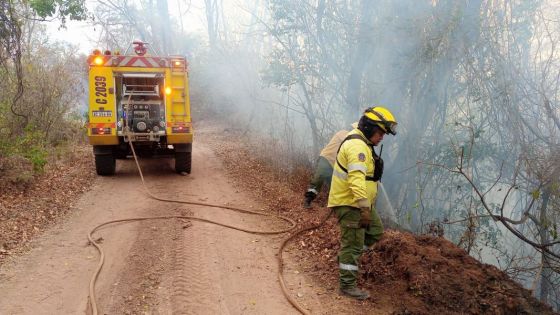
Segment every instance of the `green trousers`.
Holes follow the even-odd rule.
[[[358,265],[359,259],[363,251],[377,242],[381,237],[383,233],[383,225],[377,212],[372,206],[371,213],[371,223],[368,229],[360,228],[359,224],[360,216],[360,209],[348,206],[341,206],[339,207],[332,207],[338,219],[341,233],[340,248],[338,257],[339,265],[339,283],[341,288],[351,288],[357,286],[358,270]]]
[[[333,171],[333,168],[330,164],[328,160],[321,156],[317,159],[317,164],[313,178],[310,183],[307,192],[311,192],[314,199],[320,192],[323,185],[326,184],[326,188],[330,187],[330,183]]]

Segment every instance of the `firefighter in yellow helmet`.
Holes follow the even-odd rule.
[[[385,134],[396,135],[397,122],[392,113],[385,108],[377,106],[366,109],[356,128],[349,133],[340,146],[334,166],[328,202],[328,207],[333,209],[338,219],[341,233],[340,249],[338,257],[339,267],[339,282],[341,294],[358,299],[365,299],[369,298],[369,293],[357,288],[358,262],[363,251],[370,247],[381,238],[383,231],[383,226],[374,206],[377,193],[377,185],[382,176],[383,168],[383,161],[375,152],[374,147],[380,144]]]

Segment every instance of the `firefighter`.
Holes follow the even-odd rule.
[[[305,198],[303,206],[308,209],[312,207],[311,203],[317,196],[321,190],[322,186],[326,183],[327,189],[330,184],[333,170],[333,165],[335,161],[338,148],[348,133],[350,131],[344,130],[340,130],[331,138],[327,145],[323,148],[317,161],[314,175],[304,195]],[[352,128],[357,128],[357,122],[352,124]]]
[[[383,225],[374,207],[377,193],[377,183],[381,178],[383,170],[383,160],[377,155],[373,147],[380,144],[385,134],[396,135],[396,130],[397,123],[392,113],[385,108],[377,106],[366,109],[358,124],[357,128],[353,129],[342,142],[336,157],[329,196],[328,205],[336,214],[341,232],[340,250],[338,256],[340,293],[361,300],[369,298],[369,293],[357,288],[358,262],[362,252],[368,249],[381,238],[383,231]]]

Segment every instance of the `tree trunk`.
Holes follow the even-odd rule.
[[[219,13],[218,4],[217,0],[205,0],[205,9],[207,22],[208,32],[209,45],[212,51],[217,47],[218,37],[218,33]]]
[[[360,5],[361,9],[360,13],[358,34],[355,41],[350,41],[351,46],[357,41],[357,47],[350,53],[352,62],[346,92],[346,102],[348,106],[346,123],[349,124],[356,120],[357,115],[365,109],[365,104],[360,104],[361,89],[363,76],[365,67],[372,50],[370,39],[373,26],[373,9],[375,2],[368,0],[362,0]]]
[[[165,55],[169,55],[173,50],[171,38],[171,21],[170,23],[168,4],[167,0],[157,0],[157,6],[159,18],[160,27],[158,31],[160,38],[161,36],[161,43],[162,53]],[[154,34],[154,36],[159,36],[155,34]]]
[[[542,253],[541,255],[542,271],[540,275],[540,299],[543,303],[547,304],[549,295],[551,290],[551,277],[553,273],[551,268],[550,259],[546,253]],[[539,231],[540,241],[543,244],[549,242],[549,233],[547,227],[549,223],[547,213],[547,208],[551,193],[550,187],[547,187],[544,192],[542,198],[542,204],[539,213],[539,221],[546,226],[541,226]]]

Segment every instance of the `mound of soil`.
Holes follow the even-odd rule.
[[[420,236],[394,231],[387,231],[381,241],[362,257],[362,267],[365,271],[361,280],[373,292],[385,292],[399,297],[398,313],[407,314],[411,313],[420,314],[449,313],[472,314],[551,314],[552,310],[533,297],[528,290],[523,288],[494,266],[481,263],[469,255],[465,251],[442,237]]]
[[[550,307],[541,303],[526,290],[494,266],[481,263],[470,256],[463,250],[442,237],[413,234],[387,229],[382,240],[362,256],[360,285],[370,290],[373,296],[369,301],[360,302],[359,309],[391,308],[397,314],[554,314]],[[303,195],[313,170],[297,165],[290,170],[271,167],[270,161],[273,157],[286,158],[285,152],[275,152],[263,148],[264,138],[259,142],[255,135],[246,136],[240,132],[233,136],[230,129],[227,139],[217,136],[223,132],[213,133],[215,137],[210,137],[217,152],[223,159],[231,178],[245,178],[239,184],[245,186],[268,205],[270,210],[293,218],[302,226],[310,226],[318,223],[329,210],[316,205],[312,211],[302,208]],[[335,219],[331,217],[321,228],[305,233],[296,239],[293,246],[297,247],[303,270],[310,274],[327,288],[333,289],[338,286],[338,275],[337,254],[339,247],[339,230]],[[325,204],[324,193],[316,204]],[[227,140],[238,138],[236,142]]]

